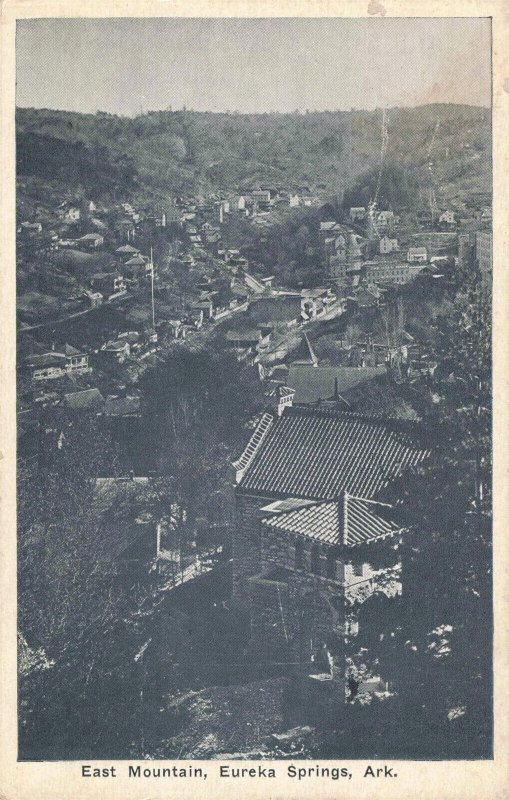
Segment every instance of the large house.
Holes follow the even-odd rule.
[[[426,263],[428,256],[426,247],[409,247],[407,254],[407,263]]]
[[[88,233],[78,239],[78,244],[89,249],[97,249],[103,245],[104,241],[104,237],[97,233]]]
[[[456,225],[455,212],[449,209],[441,213],[438,220],[440,224],[451,225]]]
[[[117,272],[110,272],[108,273],[97,273],[92,276],[90,280],[91,288],[96,292],[102,293],[103,297],[108,297],[125,292],[126,286],[122,275]]]
[[[386,422],[328,408],[286,406],[282,414],[264,413],[241,456],[235,463],[237,527],[233,547],[233,601],[249,618],[252,646],[262,658],[296,660],[309,674],[325,654],[338,675],[345,675],[345,639],[356,630],[356,606],[378,590],[390,596],[401,591],[400,579],[387,583],[388,574],[398,575],[400,559],[397,548],[404,530],[391,520],[391,508],[380,500],[380,492],[407,468],[418,465],[430,452],[420,440],[417,425],[398,421]],[[385,555],[383,569],[372,555],[381,547]]]
[[[399,249],[398,242],[397,238],[392,238],[386,235],[380,239],[379,244],[379,248],[380,254],[389,254],[393,252],[397,252]]]
[[[29,356],[26,361],[33,380],[41,380],[59,378],[69,375],[82,374],[90,372],[89,361],[89,355],[75,348],[68,344],[66,344],[62,351],[53,350],[43,354]]]

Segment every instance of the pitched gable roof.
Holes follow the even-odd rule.
[[[278,497],[303,497],[313,499],[337,499],[345,492],[371,498],[407,467],[417,464],[430,453],[408,434],[408,425],[385,423],[377,419],[329,409],[298,407],[286,408],[281,417],[274,419],[238,478],[240,491]],[[410,425],[417,435],[419,428]]]
[[[301,341],[297,348],[292,353],[292,364],[303,364],[317,367],[318,363],[318,360],[308,336],[306,332],[303,332]]]
[[[77,411],[83,411],[96,409],[102,407],[104,404],[104,398],[98,388],[92,388],[81,391],[72,393],[68,393],[64,395],[64,403],[69,409]]]
[[[74,356],[83,355],[83,351],[81,351],[66,343],[64,348],[64,352],[66,356]]]
[[[136,254],[140,252],[137,249],[132,246],[128,244],[118,247],[115,252],[117,253],[132,254]]]
[[[316,366],[297,364],[292,364],[285,382],[295,389],[295,403],[312,403],[333,398],[335,393],[337,380],[337,392],[341,394],[358,385],[371,380],[385,373],[385,367],[338,367]]]

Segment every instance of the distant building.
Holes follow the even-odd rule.
[[[81,213],[79,208],[75,206],[71,206],[67,208],[64,214],[64,220],[71,222],[80,221]]]
[[[366,207],[351,207],[349,213],[349,218],[352,222],[364,220],[366,216]]]
[[[408,263],[425,263],[427,260],[427,249],[424,247],[412,247],[408,249],[407,255],[407,259]]]
[[[450,210],[446,210],[446,211],[442,213],[439,217],[439,223],[449,225],[455,225],[456,223],[455,215],[454,211]]]
[[[113,272],[109,273],[97,273],[92,276],[90,281],[92,289],[96,292],[100,292],[105,297],[111,297],[112,295],[125,292],[126,286],[122,275],[117,272]]]
[[[97,249],[104,244],[104,237],[97,233],[90,233],[83,236],[78,239],[78,243],[83,246],[89,249]]]
[[[104,413],[106,417],[124,417],[136,418],[141,416],[141,398],[137,396],[118,397],[110,394],[106,399],[104,409]]]
[[[377,283],[404,284],[414,279],[425,268],[425,264],[421,263],[397,263],[385,261],[365,262],[365,275],[368,283]]]
[[[44,354],[31,356],[27,358],[27,365],[31,372],[31,376],[33,380],[40,380],[60,378],[65,376],[66,372],[66,365],[65,356],[61,353],[49,352]]]
[[[73,412],[99,412],[103,408],[105,401],[103,396],[97,388],[93,388],[65,394],[63,401],[64,407]]]
[[[320,245],[323,247],[327,239],[336,237],[343,232],[342,226],[338,222],[330,220],[331,221],[323,221],[320,223],[319,232]]]
[[[398,242],[398,238],[391,238],[386,235],[380,239],[379,244],[379,248],[380,254],[389,254],[393,252],[397,252],[399,249]]]
[[[301,290],[301,315],[306,320],[314,319],[328,312],[333,307],[337,300],[337,296],[333,294],[330,288],[319,287],[319,288]]]
[[[255,190],[251,192],[252,199],[259,203],[266,204],[270,203],[271,198],[271,194],[270,190]]]
[[[292,364],[285,380],[294,390],[294,402],[300,404],[313,404],[322,401],[329,401],[340,400],[342,394],[355,387],[387,373],[384,366],[370,367],[335,367]]]
[[[376,284],[370,284],[366,285],[361,285],[352,291],[352,299],[356,302],[359,307],[363,308],[376,307],[379,305],[382,293]]]
[[[103,295],[99,292],[87,291],[86,294],[90,302],[91,307],[97,307],[101,305],[103,301]]]
[[[66,360],[66,371],[70,374],[81,374],[90,372],[89,361],[89,355],[75,348],[68,344],[66,344],[64,348],[64,353]]]
[[[58,351],[54,350],[40,355],[32,355],[27,357],[26,363],[31,372],[32,380],[41,380],[59,378],[67,375],[82,374],[89,373],[91,370],[89,366],[89,355],[78,350],[67,343],[62,351]]]
[[[26,235],[30,235],[42,233],[42,224],[39,222],[31,223],[26,221],[21,223],[20,227],[19,232]]]
[[[395,222],[396,218],[393,211],[387,210],[383,210],[378,213],[377,219],[377,225],[384,227],[388,227],[392,226]]]
[[[113,340],[103,344],[100,351],[103,356],[109,360],[118,362],[120,364],[124,363],[130,354],[130,345],[127,339],[123,339]]]
[[[115,254],[124,259],[129,259],[135,256],[139,255],[139,250],[131,245],[128,244],[121,246],[115,250]]]

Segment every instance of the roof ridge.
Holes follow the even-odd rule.
[[[274,417],[272,413],[268,412],[264,412],[239,459],[233,462],[233,466],[236,471],[236,480],[239,482],[259,448],[266,434],[274,421]]]

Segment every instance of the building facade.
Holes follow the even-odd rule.
[[[265,412],[239,460],[235,463],[237,521],[233,552],[233,602],[248,616],[253,650],[270,660],[284,655],[307,668],[325,657],[343,673],[344,648],[338,645],[357,631],[355,607],[377,591],[395,594],[402,589],[398,578],[388,581],[388,575],[397,575],[399,568],[398,544],[403,531],[387,515],[388,508],[376,498],[382,488],[408,466],[419,464],[429,453],[412,435],[418,429],[397,423],[387,424],[328,408],[286,407],[281,416]],[[381,546],[386,556],[382,567],[376,554]]]

